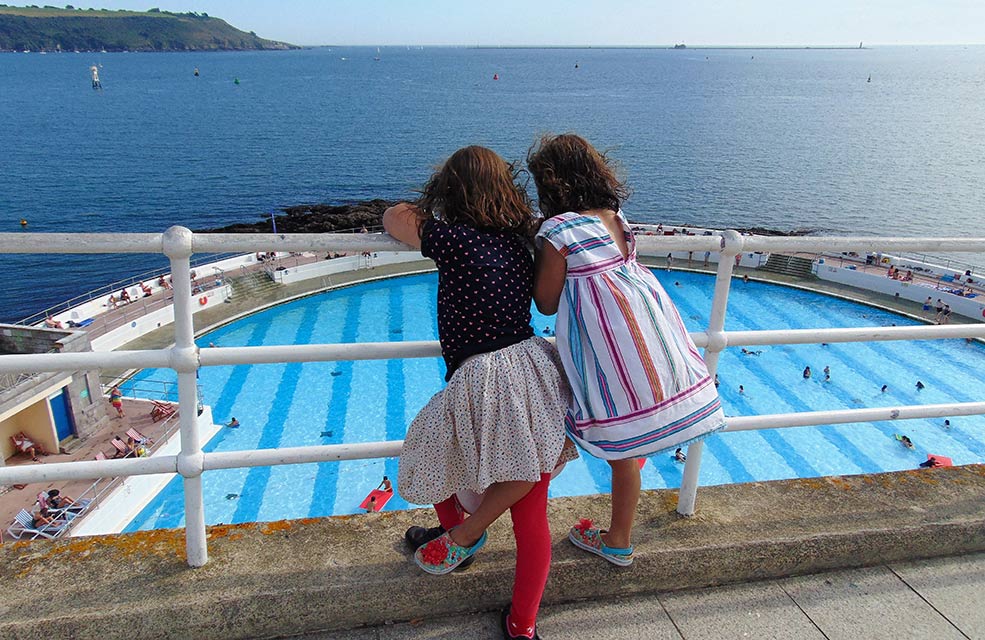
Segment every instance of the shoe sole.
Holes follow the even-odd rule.
[[[605,553],[599,549],[584,543],[576,537],[573,533],[569,531],[568,538],[576,547],[596,555],[617,566],[624,567],[630,566],[633,562],[632,556],[626,559],[611,555]]]

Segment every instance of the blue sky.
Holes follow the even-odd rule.
[[[651,1],[607,0],[500,0],[496,2],[461,0],[192,0],[107,0],[97,3],[73,3],[75,7],[144,10],[154,6],[174,12],[203,11],[263,37],[305,45],[339,44],[590,45],[664,45],[681,42],[691,45],[793,45],[802,44],[855,45],[860,41],[870,44],[985,44],[985,0],[657,0]]]

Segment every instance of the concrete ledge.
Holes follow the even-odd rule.
[[[184,565],[184,533],[174,530],[53,541],[7,542],[0,549],[0,638],[241,638],[272,637],[497,608],[509,601],[514,559],[513,542],[508,517],[490,530],[490,541],[471,568],[445,577],[431,577],[414,568],[402,546],[402,532],[411,524],[434,524],[429,510],[210,527],[210,564],[197,570]],[[882,474],[795,480],[701,488],[697,517],[678,517],[675,491],[643,492],[635,538],[638,559],[630,569],[620,569],[574,548],[565,539],[567,528],[581,516],[607,520],[608,497],[554,498],[549,506],[555,542],[551,577],[544,600],[548,603],[654,592],[786,576],[985,550],[985,465]]]

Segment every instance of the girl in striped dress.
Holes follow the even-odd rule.
[[[715,385],[672,301],[652,273],[637,263],[634,237],[619,207],[628,190],[617,179],[606,158],[578,135],[545,136],[528,156],[528,167],[537,187],[540,209],[546,219],[538,231],[534,299],[542,314],[557,313],[556,330],[558,350],[573,393],[565,423],[568,436],[592,455],[607,460],[612,468],[612,511],[609,529],[599,529],[586,519],[571,529],[568,537],[575,545],[622,567],[632,563],[631,533],[640,491],[640,458],[692,442],[724,426],[724,417]]]

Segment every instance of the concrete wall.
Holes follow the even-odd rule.
[[[32,419],[40,421],[31,424],[30,431],[47,450],[58,452],[59,445],[47,397],[64,387],[68,395],[69,407],[76,434],[79,438],[84,438],[99,428],[108,415],[106,406],[102,403],[98,375],[96,371],[77,371],[69,373],[42,373],[24,381],[12,388],[0,392],[0,416],[8,417],[38,402],[38,398],[43,396],[44,415],[36,415]],[[8,353],[28,353],[41,354],[53,351],[72,353],[88,352],[92,350],[88,336],[84,332],[33,328],[14,325],[3,325],[0,329],[0,351]],[[17,429],[5,435],[12,435],[21,429]]]
[[[290,267],[273,272],[275,281],[281,284],[290,284],[305,280],[328,277],[335,274],[363,269],[370,269],[376,266],[418,261],[424,259],[419,252],[375,252],[371,257],[356,256],[350,256],[301,265],[296,267]]]
[[[836,266],[818,261],[816,273],[819,278],[842,284],[889,295],[920,303],[924,302],[929,295],[935,302],[938,298],[951,307],[952,312],[978,321],[985,319],[985,297],[967,298],[936,289],[927,285],[897,280],[881,275]]]

